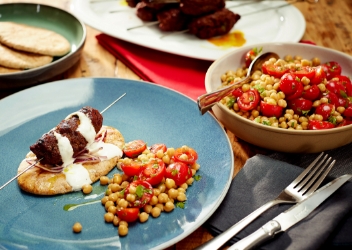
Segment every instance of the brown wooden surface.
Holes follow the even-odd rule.
[[[306,31],[302,39],[313,41],[318,45],[334,49],[348,54],[352,56],[352,0],[319,0],[318,4],[309,4],[305,2],[298,2],[294,4],[304,15],[306,22]],[[56,78],[61,79],[85,77],[112,77],[134,79],[140,79],[134,73],[97,43],[95,36],[101,32],[87,26],[87,38],[81,60],[73,67],[63,74]],[[227,132],[233,148],[235,160],[235,175],[241,168],[247,159],[256,153],[261,150],[237,139],[233,133]],[[168,249],[183,250],[192,249],[213,238],[205,228],[201,227],[184,239]],[[17,2],[40,3],[45,4],[69,10],[71,0],[0,0],[0,3],[10,3]],[[0,98],[8,95],[12,93],[11,91],[5,92],[0,90]],[[222,249],[227,249],[225,245]]]

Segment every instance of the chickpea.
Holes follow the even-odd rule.
[[[106,212],[104,216],[105,222],[109,223],[113,222],[114,216],[114,214],[110,212],[107,212],[107,214]]]
[[[119,174],[115,174],[113,178],[113,183],[120,185],[122,182],[122,176]]]
[[[171,212],[174,208],[175,207],[173,202],[169,201],[165,203],[164,207],[164,211],[169,212]]]
[[[108,208],[108,212],[114,214],[116,214],[117,210],[117,207],[115,206],[111,206]]]
[[[161,203],[166,203],[168,199],[168,195],[166,193],[162,193],[160,194],[159,194],[158,198],[158,202]]]
[[[172,188],[168,190],[168,196],[173,199],[175,199],[177,197],[178,193],[178,191],[176,189]]]
[[[178,201],[182,201],[181,202],[186,200],[187,199],[185,193],[181,192],[179,192],[176,198]]]
[[[106,203],[109,199],[109,197],[108,196],[104,196],[101,200],[102,205],[105,205]]]
[[[128,227],[125,225],[119,225],[118,230],[119,237],[120,236],[126,236],[128,233]]]
[[[123,208],[127,208],[128,204],[128,200],[127,202],[125,199],[120,199],[118,203],[118,206]]]
[[[118,194],[116,193],[112,193],[108,196],[110,201],[116,202],[118,198]]]
[[[169,164],[170,164],[170,160],[171,160],[169,155],[167,154],[163,156],[162,159],[164,163]]]
[[[164,205],[160,203],[156,204],[155,207],[157,207],[162,211],[164,211]]]
[[[122,220],[117,216],[115,215],[112,223],[113,223],[114,226],[118,226],[120,221]]]
[[[151,211],[151,215],[155,218],[160,216],[161,212],[161,209],[158,207],[153,207]]]
[[[110,181],[108,177],[107,176],[104,176],[100,177],[100,185],[104,185],[102,186],[107,185],[108,185]]]
[[[74,224],[72,228],[73,232],[76,233],[80,233],[82,230],[82,225],[78,222],[74,223]]]
[[[163,183],[158,185],[158,189],[159,189],[161,193],[165,192],[166,188],[165,184]]]
[[[115,204],[113,201],[109,200],[105,203],[105,208],[107,212],[109,210],[107,209],[111,206],[114,206]]]
[[[136,199],[136,195],[132,194],[128,193],[130,194],[127,194],[126,199],[128,202],[134,202]]]
[[[114,182],[114,180],[116,177],[113,178],[113,183],[109,185],[111,185],[110,188],[113,193],[115,193],[121,190],[120,185]]]
[[[150,205],[156,205],[157,204],[159,200],[157,196],[155,195],[154,194],[149,202]],[[158,195],[159,196],[161,193]]]
[[[194,178],[192,177],[190,178],[186,181],[187,185],[192,185],[194,181]]]
[[[82,191],[84,194],[88,194],[92,192],[93,188],[92,185],[88,184],[85,184],[84,186],[83,184]]]
[[[169,189],[176,187],[175,181],[173,179],[167,178],[166,177],[165,184],[166,188]]]
[[[149,216],[149,214],[145,212],[142,212],[139,216],[139,221],[142,223],[146,222],[148,220]]]
[[[145,205],[143,209],[145,212],[149,214],[150,213],[151,213],[153,207],[151,206],[153,205]]]

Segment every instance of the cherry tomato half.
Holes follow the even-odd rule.
[[[123,208],[117,211],[117,213],[118,217],[122,220],[128,222],[133,222],[137,220],[139,216],[139,208]]]
[[[272,117],[274,116],[278,118],[282,115],[283,109],[281,106],[276,105],[272,105],[267,103],[263,101],[261,101],[260,104],[260,110],[263,115],[268,117]]]
[[[283,67],[278,65],[270,64],[265,64],[265,62],[262,66],[262,72],[265,74],[269,74],[267,75],[274,76],[276,78],[281,78],[285,73],[289,72],[290,69],[286,67]]]
[[[153,192],[152,185],[146,181],[141,180],[137,180],[132,182],[126,187],[124,194],[126,199],[127,199],[127,195],[130,194],[130,190],[131,186],[135,191],[134,193],[135,195],[135,201],[129,203],[130,208],[131,207],[140,208],[145,206],[151,199],[153,195]]]
[[[315,76],[315,72],[314,68],[313,68],[309,66],[303,66],[289,71],[295,74],[298,78],[303,79],[301,78],[306,77],[310,79],[311,79]]]
[[[174,156],[173,156],[175,161],[180,162],[182,162],[186,164],[192,164],[196,162],[198,158],[198,156],[197,152],[193,149],[187,146],[182,146],[182,147],[175,149]]]
[[[295,93],[291,95],[286,96],[286,100],[291,100],[296,99],[302,96],[304,88],[302,83],[300,81],[297,85],[297,89]]]
[[[129,157],[132,158],[134,158],[141,154],[147,147],[147,144],[142,140],[136,140],[126,143],[123,149],[124,154]]]
[[[322,64],[322,68],[323,67],[326,74],[327,81],[333,78],[338,75],[341,75],[342,69],[339,63],[335,62],[336,61],[333,61],[329,62]]]
[[[337,81],[329,80],[325,85],[328,90],[334,93],[339,97],[347,98],[346,90],[344,86],[344,85]]]
[[[349,104],[348,106],[343,113],[343,116],[351,118],[352,116],[352,104]]]
[[[129,176],[133,176],[137,175],[138,176],[142,168],[142,163],[137,161],[131,160],[129,163],[125,162],[121,163],[121,168],[124,173]]]
[[[321,96],[326,98],[328,99],[328,103],[335,105],[335,107],[338,107],[339,105],[339,98],[336,94],[332,92],[327,92],[329,93],[325,93]]]
[[[288,106],[289,108],[294,110],[294,113],[300,115],[308,113],[311,109],[313,104],[312,101],[302,98],[297,98],[299,99],[295,99],[288,102]]]
[[[232,95],[237,98],[238,97],[240,97],[243,93],[242,89],[241,88],[237,88],[232,91]]]
[[[165,153],[167,151],[167,147],[166,145],[161,143],[158,143],[153,145],[150,147],[151,154],[152,153],[156,154],[159,150],[161,150]]]
[[[147,163],[142,169],[139,174],[139,179],[145,181],[146,181],[152,185],[156,185],[160,183],[165,175],[165,164],[162,159],[156,158]]]
[[[258,103],[259,103],[260,97],[259,93],[257,89],[250,89],[242,94],[241,96],[237,98],[237,102],[240,109],[246,111],[252,110],[257,107]]]
[[[312,101],[318,99],[318,97],[319,97],[321,93],[319,87],[316,85],[310,85],[309,88],[304,88],[303,92],[302,93],[302,97],[304,98]]]
[[[336,76],[332,79],[330,80],[337,81],[345,87],[347,96],[352,96],[352,84],[350,78],[346,76],[341,75],[337,75],[339,76]]]
[[[310,80],[310,84],[313,85],[317,85],[321,83],[325,80],[326,76],[326,74],[324,68],[322,66],[318,66],[314,68],[315,75]]]
[[[308,124],[308,129],[311,130],[329,129],[336,127],[331,123],[327,121],[310,120]]]
[[[192,175],[191,169],[190,169],[188,165],[182,162],[173,162],[175,163],[171,163],[166,169],[166,172],[165,177],[168,178],[173,179],[175,182],[177,186],[179,186],[186,182]]]
[[[334,111],[335,110],[335,106],[332,104],[326,103],[322,103],[315,109],[315,113],[318,114],[322,115],[323,119],[323,121],[326,121]]]
[[[248,68],[253,60],[257,57],[260,52],[261,54],[262,48],[254,48],[250,50],[245,54],[245,66]]]
[[[295,74],[291,73],[287,73],[283,75],[280,80],[280,90],[287,96],[289,96],[295,94],[301,86],[299,85],[302,85],[299,78],[297,78]]]

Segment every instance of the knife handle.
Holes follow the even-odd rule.
[[[275,234],[281,230],[281,226],[280,225],[277,221],[273,220],[271,220],[259,229],[253,233],[239,241],[231,246],[228,250],[244,250],[251,249],[256,246],[257,246],[266,241],[274,237]]]

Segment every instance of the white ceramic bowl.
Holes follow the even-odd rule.
[[[228,129],[241,139],[257,146],[276,151],[295,153],[311,153],[324,151],[342,146],[352,142],[352,125],[336,128],[324,130],[289,130],[271,127],[253,122],[232,112],[222,104],[218,103],[212,108],[215,115],[224,125]],[[318,57],[322,63],[329,61],[337,61],[342,67],[342,74],[352,77],[352,57],[348,55],[335,50],[308,44],[294,43],[263,43],[240,48],[216,60],[209,68],[206,74],[205,81],[205,86],[207,93],[216,90],[221,84],[221,75],[230,70],[234,70],[244,65],[244,56],[246,52],[255,47],[259,48],[263,48],[263,53],[271,51],[276,53],[281,57],[288,55],[299,55],[307,59]]]

